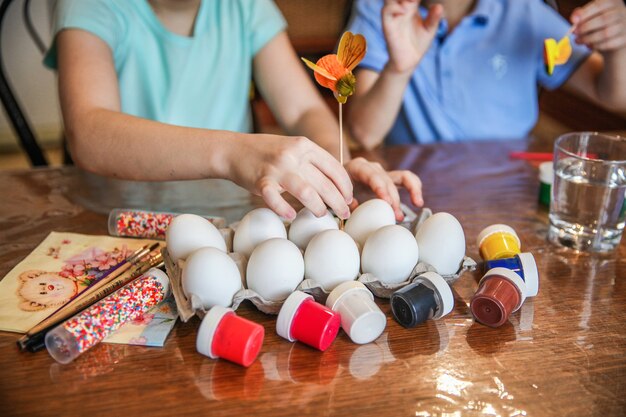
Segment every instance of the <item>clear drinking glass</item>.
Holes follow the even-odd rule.
[[[626,208],[625,196],[626,192],[626,138],[593,132],[576,132],[563,135],[556,140],[554,150],[554,182],[552,188],[552,200],[550,206],[550,226],[548,236],[550,241],[579,250],[598,252],[607,252],[616,248],[620,241],[625,222]]]

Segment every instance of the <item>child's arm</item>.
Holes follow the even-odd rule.
[[[382,12],[383,29],[389,55],[389,60],[380,74],[370,70],[357,70],[358,85],[350,106],[348,125],[354,138],[365,148],[372,148],[380,144],[393,125],[401,105],[403,94],[411,76],[432,42],[443,12],[441,5],[436,5],[431,8],[426,19],[421,19],[418,8],[420,0],[386,0]]]
[[[576,10],[572,13],[571,22],[577,26],[574,32],[577,42],[585,44],[595,51],[580,67],[565,84],[566,88],[576,90],[602,106],[615,111],[626,111],[626,6],[622,0],[595,0]]]
[[[339,131],[336,119],[314,86],[292,47],[286,34],[280,33],[258,52],[254,60],[254,74],[258,88],[282,126],[291,134],[303,135],[310,138],[337,158],[339,157]],[[393,206],[399,221],[403,216],[399,206],[400,200],[396,186],[404,186],[409,191],[413,203],[418,206],[422,206],[421,183],[416,175],[408,171],[386,172],[379,164],[370,162],[362,158],[351,159],[347,146],[344,150],[345,168],[353,179],[369,186],[379,198],[385,199]],[[320,178],[317,183],[318,191],[334,188],[327,178]],[[360,78],[357,83],[360,87]]]
[[[348,175],[335,158],[306,138],[269,135],[255,135],[213,130],[179,127],[131,116],[121,112],[117,78],[110,49],[100,38],[81,30],[65,30],[57,36],[58,54],[59,88],[65,126],[73,157],[77,165],[87,170],[104,175],[136,180],[173,180],[211,178],[227,178],[263,197],[267,204],[281,216],[293,218],[296,211],[279,195],[284,191],[289,192],[315,213],[321,215],[327,203],[340,217],[348,217],[347,202],[352,201],[352,185]]]

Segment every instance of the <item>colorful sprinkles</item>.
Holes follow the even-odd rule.
[[[65,322],[62,326],[75,338],[79,354],[84,352],[102,340],[125,323],[138,318],[151,308],[159,303],[164,299],[166,290],[155,276],[147,274],[133,281],[116,292],[107,297]]]
[[[165,233],[170,223],[176,214],[172,213],[154,212],[139,210],[114,210],[110,212],[109,225],[109,233],[114,236],[135,237],[140,238],[165,239]]]

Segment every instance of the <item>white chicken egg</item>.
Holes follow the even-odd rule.
[[[208,220],[200,216],[193,214],[182,214],[175,217],[171,222],[166,231],[166,244],[169,256],[175,263],[180,259],[186,259],[191,253],[200,248],[205,247],[213,247],[225,252],[227,251],[225,242],[219,230]]]
[[[350,235],[340,230],[326,230],[313,237],[307,246],[304,257],[305,269],[305,277],[314,281],[320,285],[326,291],[332,291],[336,286],[345,281],[353,280],[358,276],[360,265],[360,260],[358,247]]]
[[[182,276],[182,288],[188,299],[198,299],[201,303],[203,308],[207,310],[216,305],[227,307],[231,306],[235,293],[242,288],[241,275],[235,261],[226,253],[213,247],[206,247],[197,250],[189,256],[183,267]]]
[[[257,208],[247,213],[236,228],[234,233],[233,244],[233,250],[243,254],[248,258],[257,245],[266,240],[273,238],[286,238],[287,235],[285,227],[281,219],[271,210],[267,208]]]
[[[424,221],[418,228],[416,232],[416,239],[419,249],[419,254],[420,260],[429,264],[435,268],[439,274],[444,275],[454,274],[459,270],[465,254],[465,238],[463,228],[457,219],[449,213],[441,212],[433,215]]]
[[[357,207],[346,222],[345,227],[345,232],[349,234],[362,248],[369,235],[383,226],[391,225],[395,224],[395,215],[392,207],[385,201],[381,199],[373,199],[363,203]]]
[[[325,230],[338,229],[338,224],[328,210],[322,217],[317,217],[306,207],[299,211],[289,228],[288,235],[289,240],[296,244],[301,250],[305,250],[310,240],[318,233]]]
[[[361,267],[363,273],[371,273],[378,278],[381,282],[389,284],[395,284],[407,280],[412,270],[418,262],[419,252],[416,240],[412,233],[407,229],[399,225],[389,225],[381,228],[371,234],[366,241],[361,254]]]
[[[254,291],[268,301],[281,301],[286,299],[296,288],[303,279],[304,273],[304,262],[301,252],[293,242],[282,238],[272,238],[261,243],[252,252],[247,265],[246,279],[248,288]]]

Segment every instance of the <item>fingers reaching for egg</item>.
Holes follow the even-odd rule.
[[[396,186],[404,187],[409,193],[413,204],[418,207],[422,207],[424,203],[422,192],[422,183],[418,176],[412,172],[407,170],[396,170],[394,171],[389,171],[388,174]]]
[[[347,163],[345,167],[352,178],[356,181],[362,182],[372,189],[378,198],[384,200],[392,206],[396,220],[401,221],[405,218],[400,207],[400,197],[397,186],[402,186],[408,190],[413,204],[417,206],[422,206],[423,202],[421,190],[421,182],[417,176],[409,171],[391,171],[387,172],[380,163],[367,161],[363,158],[355,158]]]

